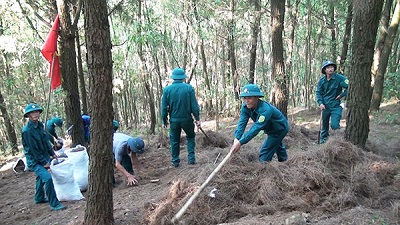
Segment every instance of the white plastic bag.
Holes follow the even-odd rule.
[[[24,172],[28,170],[26,162],[26,157],[22,157],[24,158],[18,158],[16,162],[14,163],[12,168],[15,173]]]
[[[88,187],[89,163],[89,156],[88,156],[86,148],[83,146],[78,145],[74,148],[67,149],[63,152],[68,156],[68,160],[72,163],[72,167],[74,175],[75,180],[79,187],[81,191],[86,191]]]
[[[50,166],[53,182],[57,197],[59,201],[67,201],[80,200],[84,198],[81,192],[77,183],[75,182],[73,173],[72,164],[68,159],[64,158],[59,158],[57,159],[53,159]]]

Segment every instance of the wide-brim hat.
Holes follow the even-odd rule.
[[[264,96],[260,89],[257,85],[253,84],[246,84],[242,89],[242,91],[239,96],[242,97],[264,97]]]
[[[133,137],[135,138],[129,138],[127,142],[129,147],[130,147],[131,151],[132,151],[138,154],[142,154],[144,151],[144,143],[143,139],[142,139],[138,137]]]
[[[171,76],[170,77],[170,78],[175,80],[179,80],[187,78],[187,75],[186,75],[184,70],[181,68],[175,68],[173,71]]]
[[[41,113],[43,110],[38,104],[34,103],[29,103],[25,108],[24,116],[25,118],[29,116],[27,115],[31,112],[38,111]]]

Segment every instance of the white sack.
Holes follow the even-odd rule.
[[[81,191],[86,191],[88,187],[89,163],[89,156],[88,156],[86,148],[83,146],[78,145],[77,147],[73,148],[67,149],[63,152],[68,156],[68,160],[72,163],[72,167],[75,180],[79,187]]]
[[[61,201],[67,201],[80,200],[84,198],[81,192],[77,183],[75,182],[73,174],[72,163],[67,159],[60,158],[52,160],[50,167],[54,186],[58,200]]]

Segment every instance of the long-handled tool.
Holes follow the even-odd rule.
[[[218,154],[215,160],[214,159],[214,164],[216,164],[218,160],[219,156],[220,158],[221,153],[218,153]]]
[[[197,126],[205,136],[210,143],[211,143],[211,139],[209,137],[204,131],[201,126]]]
[[[210,143],[211,143],[211,139],[209,137],[204,131],[200,125],[197,125],[197,122],[196,125],[205,136]],[[192,117],[195,122],[196,120],[193,114],[192,113]]]
[[[190,198],[178,212],[172,219],[171,221],[174,225],[176,221],[177,223],[181,217],[185,212],[187,209],[193,202],[198,196],[202,190],[206,187],[211,180],[222,167],[227,161],[231,156],[233,152],[231,149],[230,151],[221,162],[214,170],[209,176],[206,180],[200,187]]]
[[[321,135],[322,123],[322,118],[323,110],[321,110],[320,117],[320,121],[318,134],[318,138],[317,143],[320,144],[321,144],[321,140],[320,139]]]

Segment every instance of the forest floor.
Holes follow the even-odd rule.
[[[191,225],[198,224],[250,225],[265,224],[279,225],[284,224],[310,224],[327,225],[350,224],[375,224],[379,225],[400,224],[400,116],[400,102],[393,102],[382,107],[380,113],[371,118],[369,135],[366,150],[362,150],[353,145],[342,140],[344,129],[335,137],[330,138],[326,144],[315,145],[319,128],[319,110],[291,110],[289,117],[291,130],[284,141],[288,149],[289,160],[279,164],[275,158],[271,163],[264,164],[258,163],[258,150],[266,136],[259,135],[247,144],[243,146],[239,153],[231,157],[203,190],[181,217],[179,223]],[[165,144],[165,135],[145,137],[146,151],[139,159],[143,174],[137,186],[127,187],[125,179],[116,171],[117,184],[113,189],[115,225],[134,224],[149,224],[153,225],[170,224],[171,219],[209,176],[228,153],[237,121],[231,118],[220,120],[220,129],[215,132],[215,121],[203,121],[202,125],[211,142],[198,130],[196,151],[197,165],[188,165],[186,146],[182,145],[180,167],[176,168],[170,166],[170,153]],[[13,172],[12,165],[16,159],[0,160],[0,203],[0,224],[79,224],[83,221],[86,204],[85,200],[63,202],[68,208],[63,211],[50,211],[48,204],[34,204],[33,199],[36,175],[32,172]],[[341,125],[346,126],[343,119]]]

